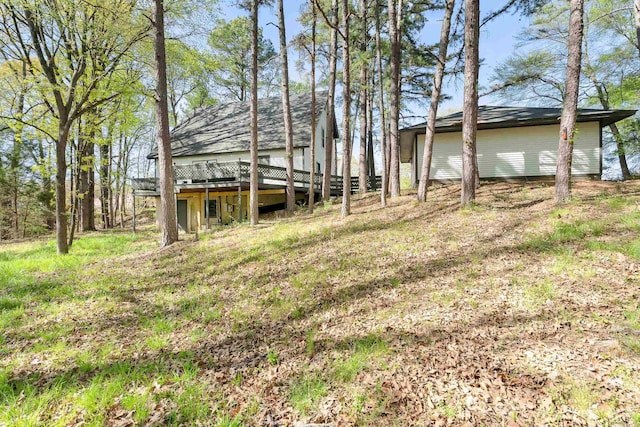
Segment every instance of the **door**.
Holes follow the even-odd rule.
[[[209,200],[208,209],[207,208],[207,200],[204,201],[205,207],[204,214],[205,212],[205,218],[207,221],[207,225],[208,225],[212,222],[218,223],[218,219],[217,198],[215,199],[211,199]]]
[[[177,200],[177,217],[179,229],[180,229],[186,232],[188,231],[187,226],[187,200]]]

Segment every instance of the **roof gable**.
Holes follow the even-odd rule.
[[[203,155],[249,151],[249,145],[251,140],[249,102],[235,102],[207,107],[198,111],[191,117],[174,128],[171,133],[172,157]],[[285,138],[282,97],[259,98],[258,107],[259,150],[285,149]],[[292,95],[290,98],[294,148],[306,147],[310,146],[311,134],[311,93]],[[328,92],[316,92],[316,117],[319,117],[326,108]],[[157,148],[146,157],[157,158]]]

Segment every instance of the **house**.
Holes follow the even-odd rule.
[[[250,115],[248,102],[235,102],[205,108],[198,111],[190,118],[174,128],[171,134],[171,148],[174,167],[178,222],[180,228],[186,231],[193,231],[210,227],[215,224],[247,219],[249,197],[250,143]],[[324,152],[328,116],[327,111],[327,92],[321,92],[316,94],[316,111],[311,110],[311,93],[291,96],[291,108],[294,150],[293,155],[296,200],[303,202],[309,191],[320,192],[325,161]],[[286,155],[282,97],[259,99],[258,104],[259,191],[258,196],[259,209],[262,213],[284,208],[285,202],[286,173],[285,164]],[[161,217],[159,198],[158,181],[156,177],[131,180],[135,196],[156,196],[157,218]],[[316,115],[315,164],[311,166],[311,115]],[[312,166],[317,173],[314,185],[310,184],[310,171]],[[154,150],[146,157],[157,160],[158,152]],[[334,177],[336,192],[341,184],[338,177]],[[333,139],[339,135],[334,131]],[[334,130],[338,127],[334,121]]]
[[[555,175],[561,108],[539,108],[480,106],[478,113],[477,154],[480,178],[498,179],[551,177]],[[600,178],[602,173],[602,128],[635,114],[636,110],[610,110],[580,109],[577,119],[577,129],[573,151],[572,174],[576,176]],[[436,181],[460,180],[462,168],[462,111],[437,119],[434,140],[430,179]],[[412,184],[417,185],[423,161],[426,122],[400,130],[400,156],[403,163],[411,163]]]

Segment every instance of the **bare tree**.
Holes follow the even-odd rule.
[[[166,62],[164,28],[164,17],[163,0],[154,0],[152,6],[152,16],[154,51],[155,83],[155,103],[157,130],[158,160],[161,205],[163,214],[160,222],[161,230],[161,247],[169,246],[178,240],[176,201],[174,189],[174,177],[171,152],[169,125],[167,91]]]
[[[258,47],[258,0],[252,0],[251,3],[251,61],[251,75],[250,114],[251,130],[250,153],[250,225],[257,225],[259,220],[258,185]]]
[[[315,94],[316,88],[316,36],[317,14],[315,2],[311,0],[310,4],[312,16],[311,29],[311,48],[310,52],[311,70],[310,81],[311,79],[311,109],[312,113],[311,118],[311,130],[310,153],[310,175],[309,194],[308,198],[309,204],[309,212],[313,213],[315,201],[316,153],[316,92]]]
[[[290,212],[294,210],[295,204],[295,194],[293,170],[294,169],[293,156],[293,134],[291,112],[289,90],[287,44],[283,2],[283,0],[278,0],[277,6],[278,8],[278,20],[282,81],[282,96],[285,134],[286,165],[286,210]]]
[[[465,0],[465,26],[464,37],[465,51],[464,84],[463,116],[462,125],[462,181],[461,202],[462,206],[471,205],[475,200],[475,192],[477,180],[476,137],[477,132],[478,98],[479,47],[479,0]]]
[[[373,137],[373,130],[374,90],[376,82],[375,81],[375,65],[371,65],[371,69],[368,93],[367,100],[368,98],[367,107],[368,113],[366,118],[367,124],[367,154],[368,174],[371,184],[368,186],[372,189],[377,189],[376,171],[375,164],[375,155]]]
[[[584,13],[584,0],[571,0],[570,10],[569,35],[567,65],[565,84],[566,88],[563,109],[560,124],[560,132],[557,161],[555,190],[557,203],[563,203],[569,200],[571,196],[571,172],[573,145],[575,141],[575,126],[577,114],[577,107],[579,92],[579,83],[581,70],[582,46],[584,27],[583,17]]]
[[[391,53],[390,58],[390,73],[391,77],[390,90],[390,107],[389,116],[390,132],[389,136],[390,154],[390,179],[389,181],[391,198],[396,198],[400,196],[400,169],[399,128],[400,90],[400,69],[401,55],[400,51],[401,33],[400,25],[402,16],[402,0],[388,0],[389,33]]]
[[[584,49],[582,53],[584,65],[583,64],[582,70],[583,74],[591,81],[601,105],[605,110],[609,110],[611,107],[609,100],[609,93],[605,84],[599,78],[592,64],[588,52],[587,43],[585,40]],[[632,178],[632,176],[627,163],[625,149],[624,139],[616,123],[610,123],[609,127],[616,143],[617,151],[617,155],[621,170],[623,180],[628,180]]]
[[[633,10],[634,12],[634,19],[636,31],[637,43],[639,54],[640,52],[640,0],[634,0]]]
[[[387,166],[388,162],[387,153],[387,132],[385,112],[383,75],[382,68],[381,38],[380,34],[381,30],[380,17],[380,2],[376,0],[375,11],[375,34],[377,74],[378,76],[378,88],[379,94],[378,98],[380,114],[381,146],[382,168],[381,204],[384,208],[387,204],[386,199],[389,181],[389,170]]]
[[[343,41],[343,113],[343,124],[342,128],[343,136],[343,156],[342,160],[343,178],[343,193],[341,214],[343,218],[350,215],[351,183],[351,149],[350,126],[351,94],[350,65],[351,60],[350,55],[350,39],[349,35],[350,15],[348,0],[342,0],[341,4],[342,12],[341,10],[343,31],[342,35]]]
[[[430,103],[430,109],[425,132],[425,141],[422,166],[420,175],[417,199],[422,202],[426,201],[432,156],[435,131],[435,127],[439,101],[446,64],[452,15],[455,3],[455,0],[447,0],[441,30],[440,40],[435,73],[433,86]]]
[[[81,150],[81,159],[84,164],[80,169],[79,186],[78,190],[84,195],[81,201],[81,223],[82,231],[95,231],[95,209],[94,205],[95,189],[95,176],[94,172],[95,154],[96,120],[97,122],[96,109],[87,115],[86,122],[89,129],[85,129],[85,142]]]
[[[334,127],[335,119],[335,99],[336,77],[338,46],[338,0],[332,0],[329,25],[330,29],[329,62],[329,78],[328,89],[327,112],[327,126],[325,136],[325,151],[324,155],[325,159],[323,174],[322,196],[323,200],[329,200],[331,191],[331,187],[332,165],[338,161],[334,156],[334,138],[335,131]],[[317,1],[315,0],[316,7],[319,8]]]
[[[360,83],[360,92],[359,96],[360,108],[360,116],[359,151],[359,193],[364,195],[367,191],[368,175],[369,170],[367,160],[367,122],[368,92],[367,87],[368,83],[368,79],[367,75],[368,65],[364,59],[367,51],[367,40],[368,36],[367,17],[367,9],[368,5],[366,0],[360,0],[359,4],[361,25],[360,55],[364,58],[360,59],[360,73],[359,77]]]

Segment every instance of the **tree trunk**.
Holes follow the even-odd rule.
[[[110,189],[109,164],[110,160],[109,153],[109,149],[110,139],[109,142],[103,142],[100,146],[100,195],[101,211],[103,223],[103,229],[107,229],[111,228],[110,215],[109,216],[110,208]]]
[[[360,151],[359,158],[359,194],[366,194],[368,186],[368,171],[369,169],[367,159],[367,98],[366,89],[361,88],[360,99],[359,98],[360,106],[360,123],[359,146]],[[361,64],[361,71],[360,78],[363,78],[362,71],[366,79],[366,73],[365,66]]]
[[[335,96],[336,80],[337,58],[337,45],[338,7],[338,0],[332,0],[331,13],[331,20],[332,28],[330,29],[329,66],[329,80],[327,110],[327,124],[325,138],[325,162],[323,172],[323,179],[322,196],[323,200],[329,200],[331,191],[331,177],[334,173],[333,167],[334,163],[337,163],[337,159],[334,155],[334,136],[335,130],[334,126],[335,120]]]
[[[618,158],[621,169],[623,180],[628,180],[632,178],[626,159],[625,146],[623,138],[616,123],[611,123],[609,127],[616,141],[617,153]]]
[[[89,159],[90,169],[88,170],[87,193],[85,205],[86,213],[86,226],[83,231],[96,231],[95,218],[95,189],[96,185],[95,176],[95,146],[96,130],[94,129],[91,136],[91,140],[87,147],[86,155]]]
[[[56,228],[55,207],[53,203],[55,197],[54,195],[55,191],[52,187],[52,179],[53,173],[49,165],[54,164],[54,159],[52,159],[50,150],[46,150],[41,139],[37,141],[36,154],[34,154],[34,162],[38,165],[38,169],[41,171],[42,183],[38,198],[40,204],[45,216],[45,221],[48,229],[52,231]]]
[[[121,204],[121,198],[120,187],[122,175],[121,171],[123,158],[123,145],[125,144],[122,125],[120,129],[118,140],[118,146],[117,150],[118,155],[114,157],[112,152],[111,154],[111,158],[115,158],[115,167],[114,180],[112,188],[112,193],[113,197],[112,202],[113,206],[112,217],[112,224],[116,225],[116,217],[119,216],[122,209]],[[122,223],[119,227],[123,228]]]
[[[13,216],[10,220],[14,238],[19,238],[20,234],[19,208],[20,182],[20,175],[23,140],[23,131],[24,125],[18,121],[15,128],[13,138],[14,143],[11,151],[9,180],[11,185],[11,211]],[[21,91],[17,101],[18,117],[22,120],[25,104],[25,93]],[[22,64],[22,78],[26,79],[27,73],[25,60]]]
[[[121,172],[123,177],[121,184],[121,195],[122,199],[121,206],[121,215],[126,215],[126,201],[127,197],[126,186],[126,179],[129,175],[130,161],[131,157],[131,151],[135,142],[125,138],[125,146],[123,151],[121,154],[123,158],[123,163]],[[132,202],[135,202],[135,198],[132,192]],[[123,228],[124,226],[124,220],[123,222]]]
[[[465,0],[465,26],[464,41],[465,47],[464,90],[462,133],[463,146],[462,151],[462,181],[461,202],[462,206],[470,205],[475,201],[476,177],[477,171],[476,148],[477,119],[478,111],[478,93],[477,89],[479,65],[479,0]]]
[[[315,73],[316,51],[316,24],[317,16],[316,12],[315,1],[311,0],[310,3],[312,13],[311,44],[311,50],[310,54],[311,68],[310,82],[311,86],[311,112],[312,110],[311,123],[310,160],[310,173],[309,194],[308,198],[309,204],[309,212],[313,214],[315,201],[316,158],[316,128],[317,124],[316,115],[316,78]]]
[[[115,221],[115,210],[116,206],[114,200],[114,190],[113,183],[114,179],[113,168],[113,164],[112,159],[114,159],[113,152],[113,142],[108,147],[108,160],[109,158],[108,167],[109,199],[109,214],[111,226],[114,227],[116,226]]]
[[[70,208],[70,223],[68,239],[68,248],[70,249],[73,244],[77,225],[80,214],[80,180],[81,158],[81,152],[80,148],[84,143],[82,140],[82,135],[81,122],[79,122],[78,129],[78,142],[74,153],[73,143],[70,152],[70,157],[71,161],[70,166]]]
[[[634,4],[633,8],[634,14],[634,19],[636,31],[637,44],[637,48],[640,56],[640,0],[634,0]]]
[[[455,4],[455,0],[446,0],[445,12],[442,23],[439,48],[433,86],[430,103],[430,109],[425,132],[425,143],[417,197],[418,201],[422,202],[426,201],[428,188],[430,183],[429,180],[435,132],[435,127],[440,96],[446,64],[452,15]]]
[[[258,30],[258,0],[251,0],[251,23],[252,27],[251,32],[251,78],[250,109],[251,136],[250,147],[250,225],[257,225],[259,221],[258,180]]]
[[[571,0],[570,14],[568,52],[564,102],[560,125],[560,132],[555,183],[556,201],[559,205],[569,200],[571,196],[571,173],[572,155],[575,133],[575,128],[581,68],[583,32],[584,28],[583,18],[584,10],[584,0]]]
[[[582,61],[584,64],[582,68],[582,72],[592,83],[595,89],[602,108],[606,110],[610,110],[610,105],[608,96],[608,92],[605,85],[599,80],[596,73],[591,64],[590,58],[585,44],[585,49],[582,55]],[[616,141],[617,152],[619,162],[623,178],[623,180],[627,180],[631,178],[631,175],[626,160],[624,141],[616,124],[612,122],[609,126]]]
[[[351,187],[351,151],[350,128],[351,95],[350,66],[350,54],[349,21],[350,15],[348,7],[348,0],[342,0],[341,5],[342,9],[343,39],[343,113],[343,124],[342,128],[343,136],[343,159],[342,164],[343,174],[343,193],[341,214],[343,218],[350,215]]]
[[[381,207],[386,207],[387,202],[386,199],[389,183],[387,148],[387,130],[385,113],[384,90],[384,86],[382,66],[381,39],[380,9],[381,7],[380,2],[376,0],[375,13],[375,23],[376,27],[375,31],[376,57],[379,96],[378,96],[380,116],[381,151],[382,169]]]
[[[55,193],[56,203],[55,211],[56,225],[56,236],[57,250],[58,254],[67,254],[69,249],[67,238],[67,221],[66,198],[66,174],[67,170],[66,153],[66,147],[70,130],[67,117],[60,117],[58,128],[58,139],[56,143],[56,189]]]
[[[167,247],[178,240],[176,201],[174,189],[174,177],[172,161],[169,128],[167,93],[166,62],[164,31],[164,19],[163,0],[154,0],[152,13],[153,19],[153,28],[155,79],[156,86],[155,95],[156,101],[155,105],[156,115],[160,193],[162,213],[160,247]]]
[[[624,144],[624,140],[618,128],[616,123],[611,123],[609,127],[616,141],[617,153],[618,158],[621,169],[623,180],[628,180],[632,178],[627,164]],[[592,80],[596,88],[602,107],[606,110],[610,110],[610,105],[601,83],[593,76]]]
[[[360,78],[360,92],[359,96],[360,110],[360,116],[359,173],[359,194],[366,194],[368,183],[367,142],[367,108],[368,104],[367,99],[367,87],[368,83],[367,70],[368,63],[361,59],[359,80]],[[367,22],[367,7],[366,0],[360,0],[359,6],[361,13],[361,34],[360,53],[363,59],[367,50],[367,39],[368,35]]]
[[[283,4],[283,0],[278,0],[278,20],[280,47],[282,82],[282,96],[284,120],[286,160],[285,164],[287,177],[286,182],[286,211],[293,212],[295,205],[295,194],[293,170],[294,169],[293,156],[293,134],[291,112],[289,90],[288,61],[286,33]]]
[[[389,30],[390,46],[391,50],[390,61],[390,74],[391,78],[390,89],[390,118],[389,116],[390,128],[389,142],[390,148],[390,179],[389,181],[391,198],[396,198],[400,196],[400,168],[399,125],[400,91],[400,25],[402,9],[402,0],[388,0]]]
[[[374,191],[377,190],[376,183],[375,163],[373,137],[373,100],[374,94],[373,89],[375,86],[375,75],[372,71],[371,75],[370,88],[371,88],[367,97],[367,113],[366,117],[367,123],[367,153],[368,175],[370,186]]]
[[[83,232],[95,230],[95,226],[94,213],[95,215],[94,200],[95,195],[94,188],[94,154],[95,146],[94,142],[95,133],[91,131],[84,145],[82,153],[82,158],[84,166],[80,171],[80,183],[83,194],[81,209],[82,215],[81,221]]]

